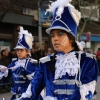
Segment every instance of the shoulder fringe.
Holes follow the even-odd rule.
[[[30,62],[35,63],[37,64],[38,62],[38,60],[32,59],[31,57]]]
[[[86,53],[82,51],[77,51],[77,53],[81,52],[81,54],[85,54],[87,58],[88,57],[93,59],[94,57],[94,55],[89,53]]]
[[[41,59],[40,57],[39,62],[44,63],[52,60],[49,58],[51,57],[47,56],[42,58]]]
[[[89,53],[86,53],[86,57],[92,58],[93,60],[94,56],[94,55]]]
[[[13,61],[17,60],[17,58],[12,58],[12,62]]]

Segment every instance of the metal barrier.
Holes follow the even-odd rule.
[[[0,93],[2,93],[9,92],[11,89],[12,81],[11,76],[5,77],[7,78],[3,77],[0,81]]]

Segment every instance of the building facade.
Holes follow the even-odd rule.
[[[17,42],[18,35],[18,31],[17,29],[19,25],[22,25],[24,28],[25,29],[29,31],[33,34],[34,38],[35,38],[33,47],[36,49],[40,48],[39,47],[39,26],[39,17],[41,18],[41,23],[42,43],[42,47],[43,49],[47,49],[48,47],[52,47],[50,38],[48,34],[45,31],[46,28],[50,27],[52,19],[52,14],[47,14],[45,17],[45,13],[44,15],[47,6],[44,1],[46,1],[47,4],[48,2],[48,0],[44,0],[42,3],[38,4],[39,3],[38,0],[29,0],[31,1],[25,0],[0,0],[0,49],[2,49],[4,45],[5,47],[8,46],[9,46],[10,49],[14,48]],[[87,23],[83,32],[81,36],[81,40],[87,42],[86,38],[86,34],[87,32],[91,32],[91,48],[95,50],[96,52],[100,45],[100,30],[92,27],[89,27],[92,25]],[[97,9],[97,13],[95,13],[94,17],[97,18],[98,16],[98,20],[96,20],[97,25],[100,26],[100,13],[99,15],[100,10],[98,11]],[[41,11],[41,16],[39,16],[39,8],[38,10],[39,5],[41,8],[40,13]],[[81,23],[80,26],[78,27],[81,27]],[[87,9],[89,8],[88,6]],[[87,15],[87,12],[86,13]]]
[[[27,30],[33,34],[35,41],[34,39],[34,43],[33,47],[36,49],[40,48],[39,47],[39,42],[38,33],[39,35],[38,28],[38,9],[37,2],[38,4],[37,0],[30,0],[29,2],[26,0],[12,0],[14,1],[6,0],[4,1],[0,0],[0,49],[2,50],[3,47],[5,47],[9,46],[9,50],[10,49],[14,48],[17,42],[18,35],[18,31],[17,28],[20,24],[21,25]],[[49,36],[50,35],[46,34],[45,30],[46,28],[41,26],[42,34],[42,47],[43,49],[47,49],[50,45]]]

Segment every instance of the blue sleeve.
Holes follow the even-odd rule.
[[[82,63],[84,64],[85,67],[86,65],[86,68],[83,67],[81,75],[81,80],[82,84],[86,84],[94,80],[97,81],[98,77],[98,68],[97,61],[93,58],[94,59],[90,59],[88,60],[87,58],[87,62]]]
[[[88,99],[86,100],[90,100],[92,98],[93,94],[92,93],[93,91],[92,90],[94,89],[90,88],[94,86],[92,86],[92,82],[96,82],[98,78],[98,69],[96,60],[93,58],[94,59],[89,58],[91,59],[82,59],[81,68],[81,76],[80,81],[81,79],[81,85],[82,83],[81,87],[84,85],[86,87],[82,89],[87,89],[83,91],[89,91],[87,92],[89,93],[84,96]],[[77,88],[74,93],[69,100],[80,100],[81,99],[81,95],[80,91],[82,88],[78,87]]]
[[[43,64],[39,64],[39,65],[36,69],[36,71],[33,79],[31,83],[32,87],[31,86],[32,95],[33,99],[31,100],[37,100],[37,99],[39,96],[41,92],[44,88],[45,86],[44,77],[44,73]]]
[[[90,59],[90,61],[88,61],[86,69],[86,71],[82,76],[82,77],[81,81],[84,86],[89,85],[86,87],[89,88],[87,87],[91,88],[89,90],[88,88],[88,93],[85,97],[89,100],[93,97],[95,90],[94,89],[95,89],[98,78],[98,68],[97,61],[93,58],[94,59]],[[95,85],[94,83],[95,81]],[[92,91],[94,90],[94,92]],[[86,85],[84,85],[84,84],[85,84]]]

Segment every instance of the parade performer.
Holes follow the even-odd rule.
[[[33,100],[37,100],[38,96],[45,87],[45,95],[44,100],[91,100],[93,96],[95,89],[98,76],[98,73],[97,62],[92,54],[90,54],[80,51],[80,50],[75,40],[76,35],[77,31],[77,27],[78,27],[81,16],[80,12],[73,7],[70,3],[71,0],[58,0],[54,2],[53,2],[48,10],[48,11],[52,11],[54,15],[51,27],[46,30],[47,33],[51,36],[51,40],[54,48],[55,49],[55,53],[53,55],[44,57],[40,59],[39,67],[37,67],[34,75],[34,79],[31,81],[29,89],[31,95]],[[19,98],[19,100],[32,100],[26,97],[21,97],[23,98]]]
[[[29,31],[23,29],[23,27],[20,27],[20,30],[17,44],[15,48],[18,58],[14,59],[13,60],[9,66],[8,67],[9,70],[8,71],[12,73],[13,82],[13,86],[11,90],[12,94],[13,94],[11,100],[15,100],[16,98],[20,97],[22,93],[26,91],[29,84],[33,77],[37,64],[37,60],[30,58],[29,57],[31,47],[32,49],[33,38],[32,34],[28,32]],[[7,67],[1,66],[2,76],[5,76],[6,78],[7,74]]]

